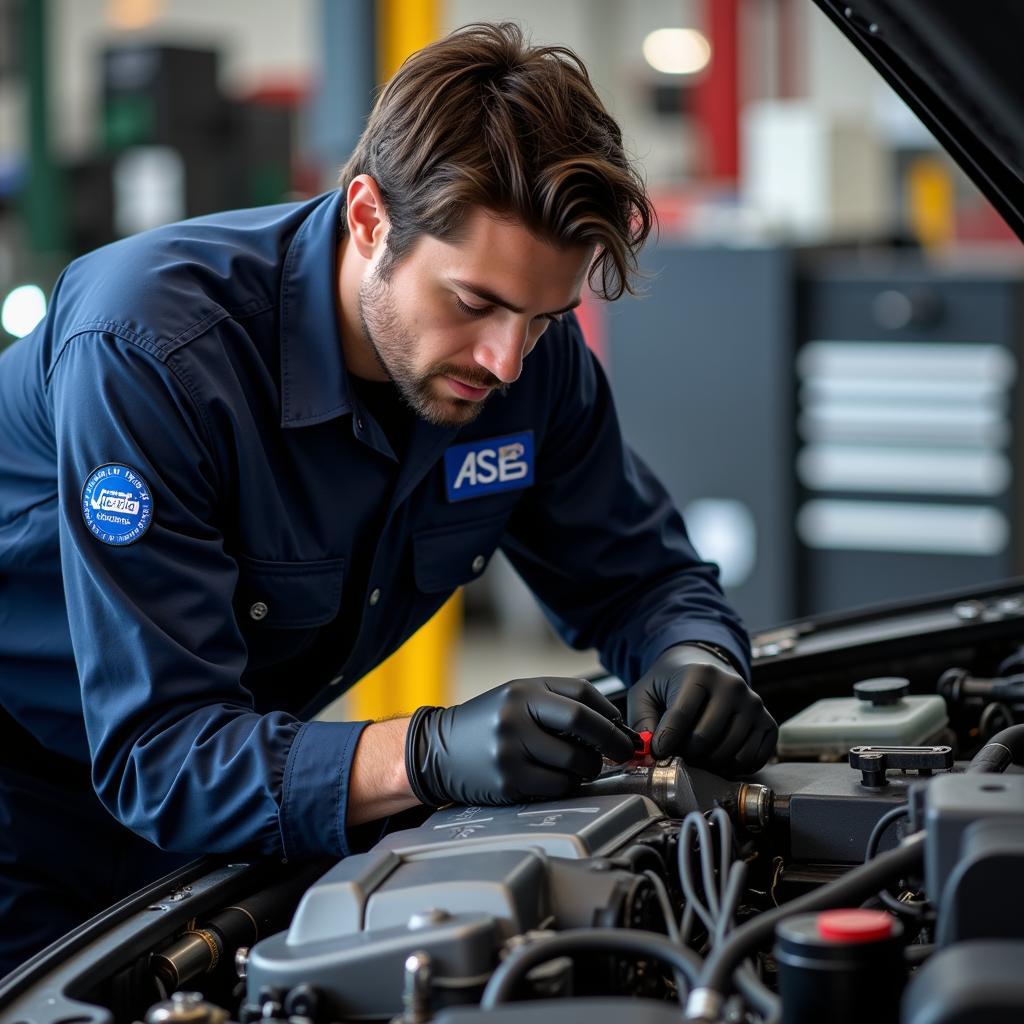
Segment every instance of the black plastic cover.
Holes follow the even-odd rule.
[[[941,898],[937,940],[942,946],[968,939],[1024,938],[1024,812],[1017,821],[982,819],[966,829],[961,845],[961,856],[945,884]]]
[[[918,971],[905,991],[901,1011],[901,1024],[1017,1024],[1024,1019],[1024,941],[975,941],[961,943],[935,953]]]

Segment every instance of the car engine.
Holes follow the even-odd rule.
[[[160,1024],[418,1022],[660,1021],[969,1024],[1024,1020],[1024,633],[1024,590],[1018,585],[929,603],[806,623],[756,637],[755,684],[783,723],[778,759],[747,779],[725,780],[675,759],[611,764],[568,799],[503,807],[457,806],[402,816],[344,861],[294,865],[196,862],[83,926],[0,984],[2,1024]]]

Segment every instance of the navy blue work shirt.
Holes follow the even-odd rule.
[[[116,243],[74,261],[60,277],[45,320],[0,357],[0,704],[45,747],[91,765],[93,786],[108,811],[160,848],[188,853],[246,850],[279,857],[349,853],[345,824],[350,766],[363,723],[303,721],[303,711],[331,699],[395,650],[502,547],[566,641],[579,648],[597,647],[606,669],[632,682],[672,644],[696,639],[719,645],[747,665],[747,637],[718,587],[716,568],[698,559],[664,490],[622,441],[607,382],[572,316],[549,328],[506,396],[493,395],[477,420],[459,430],[415,421],[399,460],[379,424],[360,402],[345,369],[335,304],[341,196],[336,192],[304,203],[237,211],[167,226]],[[501,489],[486,487],[497,463],[481,453],[492,438],[511,460]],[[338,624],[339,612],[362,621]]]

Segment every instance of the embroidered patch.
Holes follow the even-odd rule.
[[[448,502],[458,502],[502,491],[526,488],[534,482],[534,446],[533,431],[480,440],[450,447],[445,453],[445,473]]]
[[[109,545],[121,546],[133,543],[145,533],[152,521],[153,504],[150,490],[144,479],[134,470],[124,464],[108,463],[94,470],[85,483],[82,494],[82,514],[87,527],[96,538]]]

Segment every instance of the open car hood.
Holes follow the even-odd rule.
[[[1017,0],[985,0],[981,3],[964,0],[815,0],[932,132],[1023,241],[1024,235],[1024,74],[1021,63],[1021,42],[1024,38],[1024,4]]]

